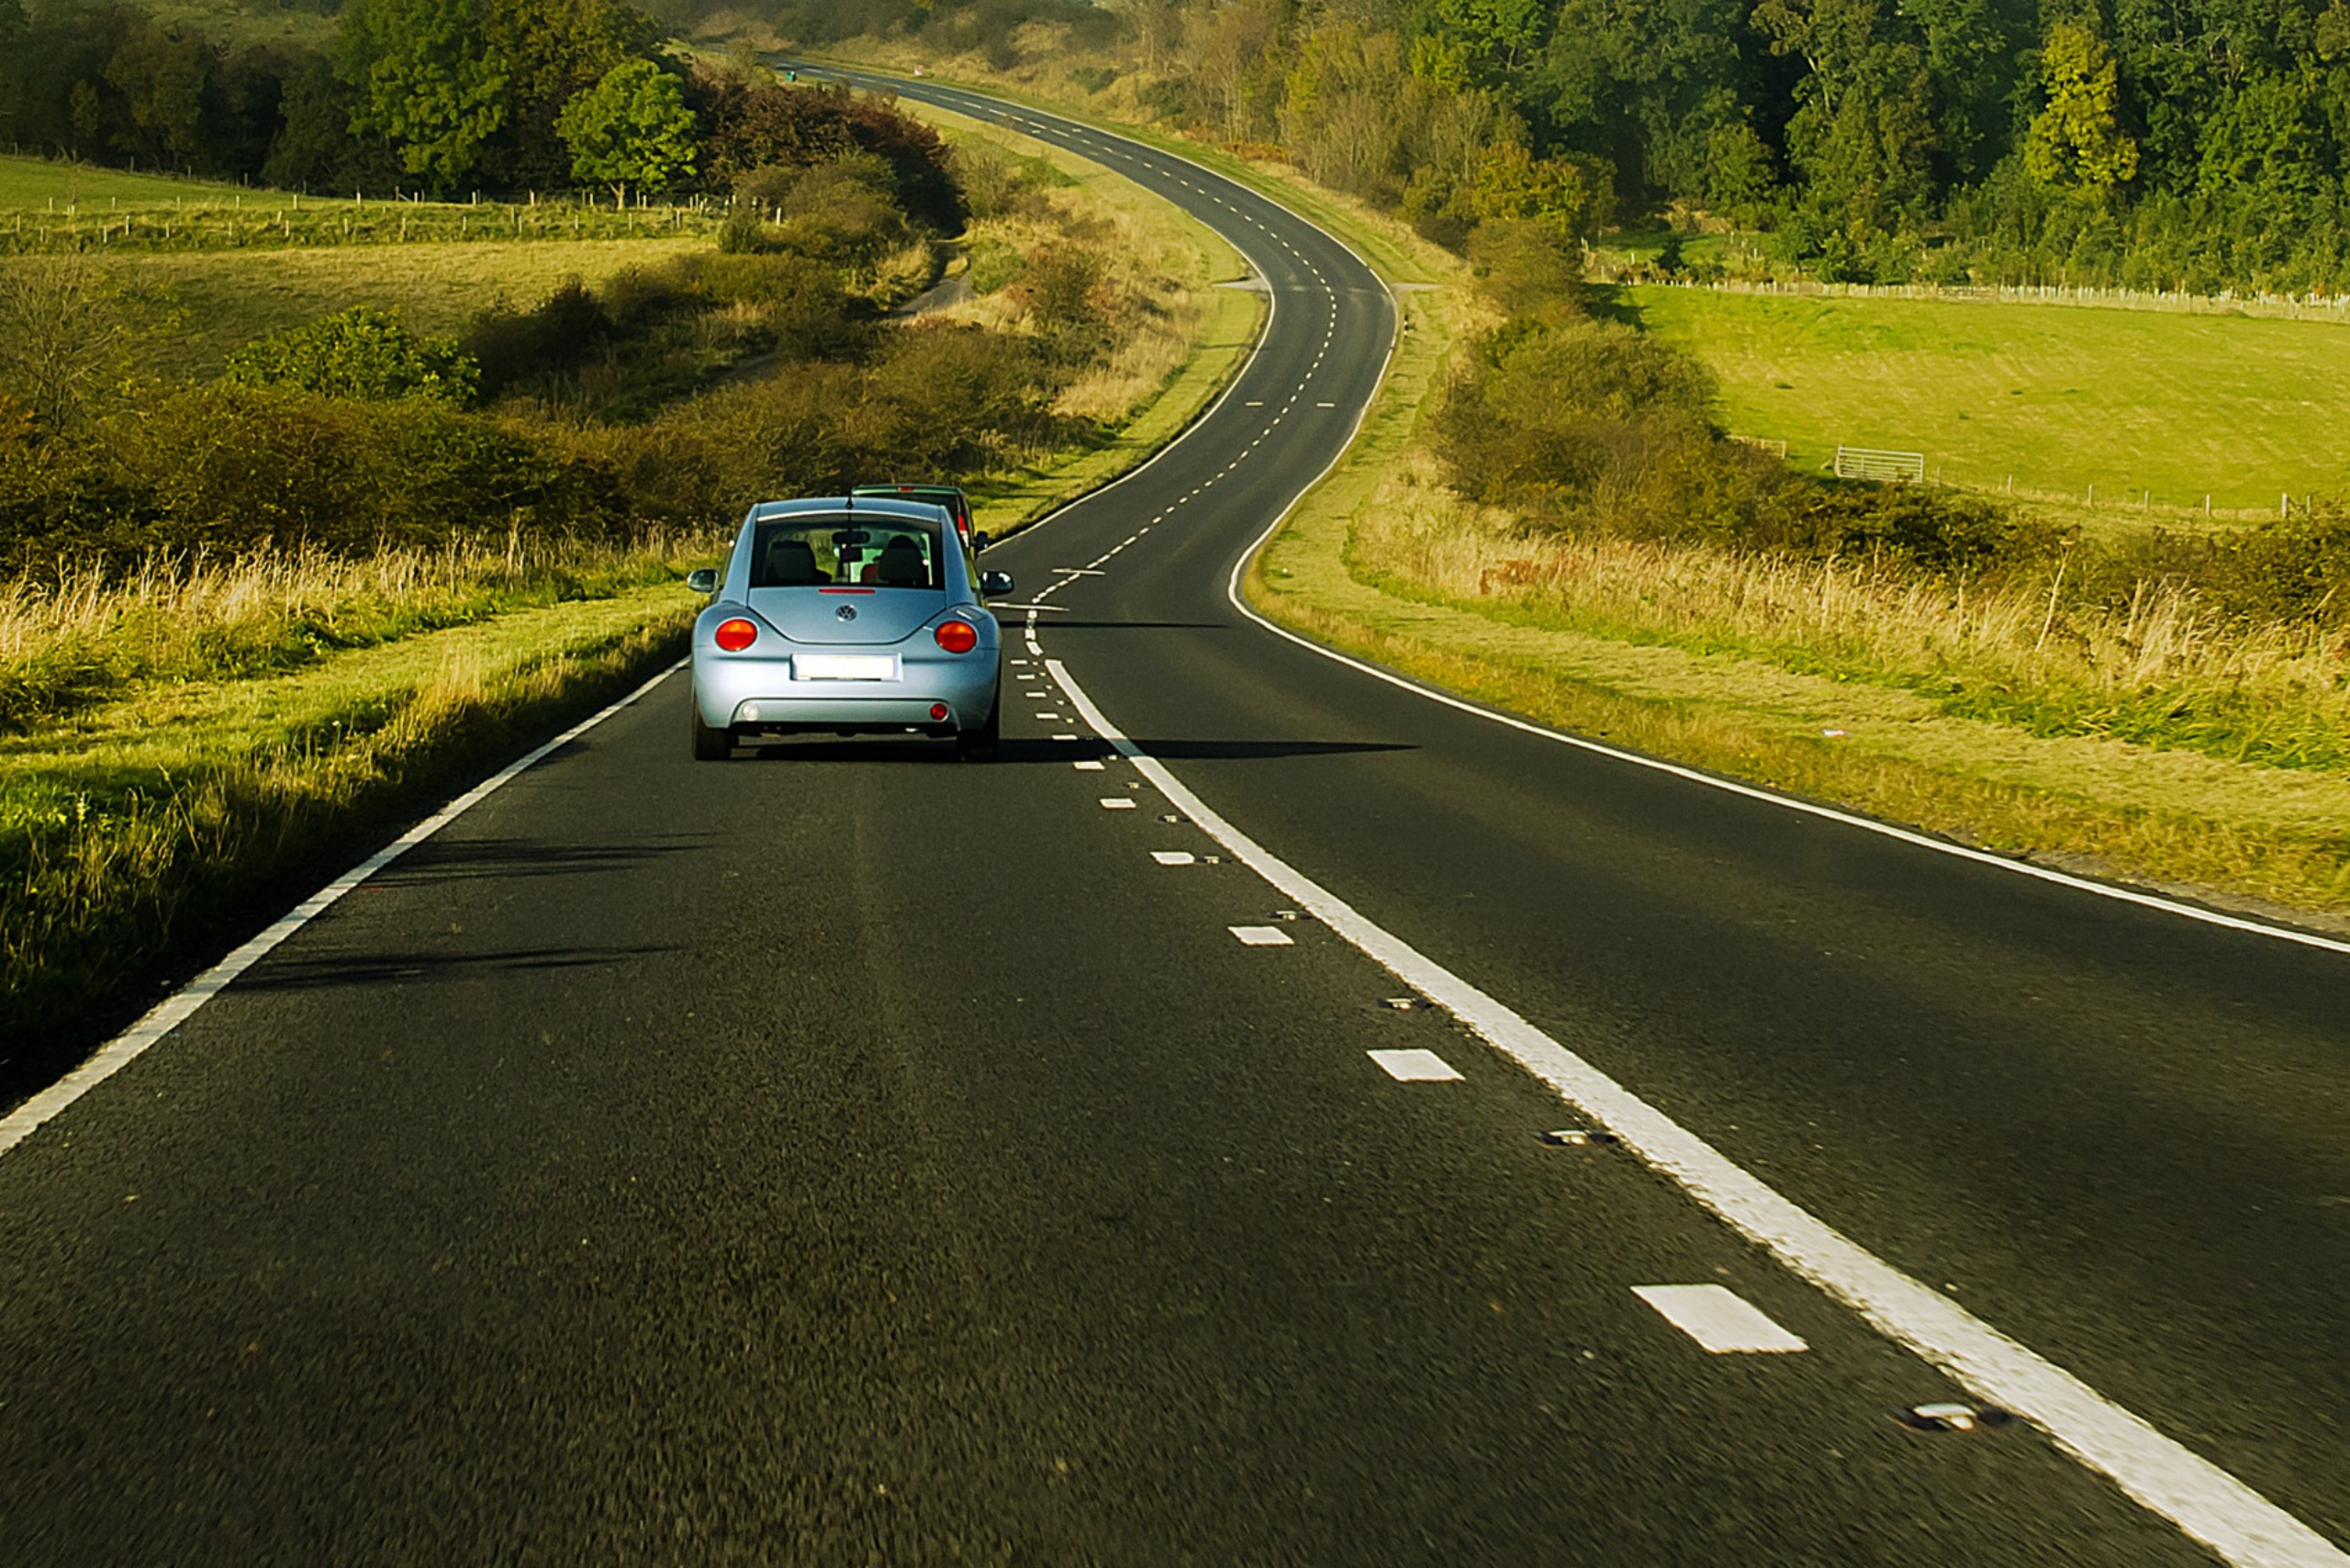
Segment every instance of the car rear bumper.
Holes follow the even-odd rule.
[[[898,680],[793,680],[789,661],[696,656],[692,692],[703,723],[713,729],[784,732],[796,729],[892,731],[912,728],[951,731],[976,728],[986,723],[995,703],[997,660],[971,655],[950,662],[907,659]],[[933,714],[934,705],[945,706],[945,716]]]

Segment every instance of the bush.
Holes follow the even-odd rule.
[[[481,397],[491,401],[516,385],[571,369],[610,344],[615,323],[599,297],[576,276],[558,286],[543,303],[520,313],[502,302],[477,312],[468,323],[460,342],[479,367]]]
[[[474,399],[479,381],[479,366],[449,338],[420,336],[407,330],[395,311],[360,305],[300,327],[287,329],[241,347],[229,357],[224,379],[241,386],[282,386],[331,397],[373,399],[427,398],[464,405]]]

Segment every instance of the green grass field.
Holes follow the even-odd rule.
[[[1829,460],[1840,444],[1920,451],[1944,482],[2040,496],[2120,505],[2199,510],[2208,492],[2215,509],[2276,515],[2280,493],[2341,492],[2350,482],[2350,327],[2327,323],[2029,304],[1768,297],[1661,286],[1631,286],[1619,295],[1650,330],[1698,354],[1721,378],[1723,420],[1734,433],[1787,441],[1790,461],[1810,468]]]
[[[244,189],[233,185],[25,157],[0,156],[0,211],[19,212],[80,207],[91,210],[169,208],[178,203],[234,206],[240,202],[282,206],[289,199],[280,193]],[[321,198],[303,197],[303,205],[331,205]]]
[[[274,251],[226,251],[125,254],[106,262],[125,285],[167,300],[177,321],[169,330],[154,333],[142,350],[148,370],[166,377],[207,377],[218,374],[228,353],[253,339],[361,303],[398,309],[411,329],[436,333],[454,332],[476,310],[502,297],[517,307],[533,306],[571,275],[595,287],[625,268],[652,266],[697,248],[708,248],[706,240],[680,239],[427,243]]]

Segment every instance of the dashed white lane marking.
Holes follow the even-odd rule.
[[[1244,945],[1255,946],[1293,946],[1293,940],[1289,934],[1277,926],[1260,925],[1235,925],[1228,928],[1234,936]]]
[[[1056,742],[1073,742],[1081,738],[1076,734],[1064,733],[1052,735],[1051,739]]]
[[[1131,797],[1099,797],[1099,803],[1102,808],[1107,810],[1127,810],[1136,809],[1136,802]]]
[[[1071,764],[1075,769],[1082,771],[1104,771],[1107,764],[1098,759],[1080,759]]]
[[[1057,659],[1046,666],[1084,721],[1127,759],[1182,813],[1295,904],[1439,1006],[1622,1139],[1627,1148],[1748,1239],[1769,1249],[1785,1266],[1851,1308],[1880,1332],[1950,1375],[1977,1396],[2034,1422],[2074,1457],[2113,1480],[2125,1493],[2239,1568],[2350,1568],[2350,1557],[2241,1481],[1943,1295],[1888,1265],[1777,1192],[1503,1003],[1379,926],[1246,835],[1113,726]]]
[[[1196,857],[1192,853],[1184,851],[1152,851],[1152,857],[1158,865],[1169,867],[1190,865],[1196,863]]]
[[[1633,1286],[1633,1293],[1710,1353],[1765,1353],[1802,1351],[1809,1349],[1804,1340],[1785,1329],[1760,1310],[1725,1287],[1711,1284]]]
[[[1372,1049],[1366,1053],[1374,1063],[1397,1081],[1461,1081],[1465,1077],[1433,1051],[1423,1048]]]
[[[1323,401],[1317,401],[1315,406],[1320,409],[1333,409],[1337,407],[1336,402]]]
[[[1036,720],[1048,722],[1057,721],[1061,717],[1057,711],[1036,711],[1034,716]]]
[[[1060,566],[1052,568],[1053,571],[1073,577],[1096,576],[1102,576],[1107,574],[1091,567],[1083,568],[1075,568]]]
[[[333,879],[144,1015],[64,1078],[27,1100],[0,1121],[0,1156],[13,1149],[42,1125],[153,1047],[278,946],[349,893],[536,764],[633,704],[689,663],[683,658],[641,686],[527,754],[457,798],[373,855]]]

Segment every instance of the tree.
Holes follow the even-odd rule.
[[[2104,41],[2076,24],[2065,23],[2051,28],[2042,51],[2042,77],[2050,101],[2032,121],[2024,148],[2025,171],[2041,185],[2081,195],[2101,195],[2134,177],[2139,163],[2136,142],[2121,133],[2116,118],[2116,63]]]
[[[167,160],[190,168],[205,147],[207,89],[213,86],[215,52],[198,30],[148,22],[132,33],[112,57],[106,69],[106,80],[123,95],[134,130],[126,138],[126,151],[151,160]]]
[[[339,70],[358,91],[351,120],[352,131],[382,135],[393,145],[406,172],[430,179],[442,190],[456,188],[475,168],[483,145],[506,123],[508,72],[503,57],[490,49],[478,0],[361,0],[346,15],[339,47]]]
[[[699,147],[699,129],[677,80],[648,61],[633,60],[613,68],[593,87],[574,96],[559,117],[556,129],[572,151],[574,174],[611,185],[617,200],[624,202],[628,186],[660,187],[692,171]]]

